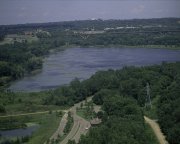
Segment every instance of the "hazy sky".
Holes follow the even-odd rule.
[[[59,21],[78,20],[90,19],[94,18],[111,19],[121,19],[144,18],[150,18],[173,17],[180,17],[180,0],[0,0],[0,25],[5,24],[13,24],[28,23],[51,22]]]

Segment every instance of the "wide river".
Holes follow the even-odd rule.
[[[22,79],[12,83],[10,89],[14,91],[39,91],[57,87],[57,86],[67,84],[75,78],[79,78],[80,80],[89,78],[93,74],[97,71],[101,70],[114,69],[119,69],[125,66],[142,66],[155,64],[159,64],[164,61],[171,62],[180,61],[180,50],[155,49],[139,48],[69,48],[50,55],[45,60],[43,65],[42,72],[35,75],[27,76]]]

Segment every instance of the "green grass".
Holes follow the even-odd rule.
[[[6,113],[0,113],[0,115],[11,115],[24,113],[41,112],[39,111],[60,110],[66,109],[69,107],[65,106],[49,105],[44,105],[43,103],[43,99],[47,97],[49,95],[45,92],[29,93],[24,93],[18,92],[16,93],[0,93],[0,104],[4,105],[5,109],[6,109]]]
[[[143,108],[144,115],[147,116],[152,119],[158,119],[157,112],[157,104],[159,97],[158,95],[157,97],[155,97],[152,101],[152,105],[151,109],[149,109]]]
[[[152,119],[158,119],[157,113],[156,109],[157,110],[156,106],[154,106],[152,105],[151,109],[147,109],[143,108],[144,110],[144,115],[147,116]]]
[[[59,117],[55,114],[57,113],[54,113],[50,114],[46,114],[36,117],[35,123],[37,120],[40,125],[40,128],[34,133],[33,133],[32,137],[28,143],[29,144],[42,144],[49,139],[56,130],[58,127],[61,117]]]
[[[6,106],[6,111],[7,111],[6,115],[21,114],[41,112],[48,111],[52,110],[50,111],[60,110],[61,108],[64,109],[64,107],[60,107],[53,105],[45,105],[31,104],[27,105],[29,104],[14,104],[11,106],[12,105]]]
[[[33,133],[28,142],[30,144],[42,144],[49,139],[56,130],[58,128],[59,124],[60,121],[62,117],[57,114],[59,113],[53,112],[51,114],[47,113],[45,114],[41,114],[25,116],[21,116],[5,118],[0,118],[1,121],[8,125],[9,125],[13,124],[9,121],[11,120],[20,122],[22,124],[26,124],[29,128],[29,126],[38,125],[39,125],[39,128]]]
[[[85,110],[81,109],[76,111],[77,115],[85,119],[86,118],[84,112],[85,114]]]
[[[50,141],[49,139],[48,142],[50,142],[52,144],[57,144],[64,140],[64,138],[68,135],[72,128],[74,123],[74,121],[72,117],[68,116],[68,120],[65,127],[64,132],[64,134],[62,135],[58,135],[57,139],[53,139]]]
[[[87,120],[88,121],[92,120],[91,119],[91,115],[87,114],[86,110],[84,108],[82,109],[77,110],[77,112],[76,112],[78,116],[79,116]]]

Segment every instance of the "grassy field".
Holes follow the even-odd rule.
[[[28,143],[31,144],[42,144],[50,138],[51,136],[56,130],[59,124],[61,117],[59,116],[54,112],[55,113],[49,114],[39,115],[34,122],[38,121],[38,124],[40,124],[40,128],[34,133],[33,133],[32,137]]]
[[[34,125],[39,125],[39,126],[38,130],[34,132],[28,143],[33,144],[42,144],[50,138],[51,136],[56,130],[58,126],[62,116],[63,112],[59,112],[59,110],[62,110],[67,108],[63,106],[63,107],[55,105],[47,105],[43,104],[43,99],[47,96],[47,92],[29,93],[24,93],[18,92],[20,93],[15,93],[11,92],[5,93],[1,92],[3,93],[0,93],[0,100],[5,108],[6,109],[6,113],[1,113],[0,120],[0,130],[11,129],[23,128],[28,127]],[[8,117],[1,117],[3,116],[7,116]],[[15,115],[13,116],[9,116],[10,115]],[[41,112],[43,113],[38,113]]]
[[[58,126],[63,114],[61,113],[55,112],[51,112],[53,113],[39,114],[37,115],[21,116],[10,118],[0,118],[1,122],[2,125],[5,125],[2,122],[3,120],[7,125],[11,125],[14,121],[15,124],[17,121],[21,123],[22,124],[27,124],[25,125],[29,127],[29,126],[38,125],[39,127],[32,135],[29,140],[28,143],[31,144],[42,144],[50,138],[51,136],[56,130]]]
[[[144,115],[147,116],[152,119],[158,119],[157,112],[157,104],[159,97],[158,96],[152,100],[152,104],[151,109],[149,109],[143,108]]]
[[[92,118],[93,117],[95,116],[94,113],[90,112],[88,112],[86,108],[81,108],[83,109],[79,109],[76,111],[77,115],[83,118],[88,121],[90,121]]]
[[[86,113],[87,113],[85,109],[78,109],[80,110],[76,110],[78,111],[76,112],[78,116],[79,116],[89,121],[91,120],[91,116],[87,115]]]
[[[46,92],[28,93],[20,93],[22,92],[13,93],[9,92],[11,93],[0,93],[0,104],[4,106],[6,111],[6,113],[0,113],[0,116],[7,115],[12,115],[26,113],[39,112],[44,111],[57,110],[61,110],[66,109],[68,108],[64,106],[50,105],[45,105],[43,101],[44,97],[45,99],[48,94]]]

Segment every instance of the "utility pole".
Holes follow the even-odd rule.
[[[145,106],[146,108],[149,107],[151,108],[151,103],[150,90],[149,83],[147,83],[146,86],[146,93],[147,91],[146,97]]]

